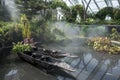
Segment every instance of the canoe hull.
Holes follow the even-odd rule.
[[[76,55],[72,55],[69,53],[65,53],[53,50],[50,50],[42,48],[36,48],[35,51],[36,49],[37,53],[49,56],[56,58],[62,58],[67,57],[74,58],[78,57]]]
[[[45,57],[50,59],[46,61],[47,60],[43,60],[38,58],[37,59],[35,58],[31,55],[27,55],[23,53],[17,53],[19,57],[28,62],[34,65],[39,66],[47,70],[59,69],[71,71],[75,71],[70,65],[66,63],[53,58],[46,56]],[[68,66],[68,68],[65,67]],[[64,65],[63,66],[63,64],[64,64]]]

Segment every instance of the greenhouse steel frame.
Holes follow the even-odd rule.
[[[72,6],[77,4],[81,4],[85,6],[86,8],[87,4],[88,6],[88,10],[92,13],[94,13],[98,11],[104,7],[115,7],[120,8],[120,0],[91,0],[92,1],[89,0],[63,0],[65,2],[67,2],[65,3],[69,6]],[[88,3],[90,1],[90,3],[89,6]]]

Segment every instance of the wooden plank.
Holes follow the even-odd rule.
[[[111,40],[111,43],[117,45],[119,45],[120,47],[120,42],[118,41]]]

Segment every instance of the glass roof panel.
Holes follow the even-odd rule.
[[[99,6],[101,10],[102,8],[107,6],[105,2],[104,1],[102,2],[97,3]]]
[[[113,7],[119,7],[119,4],[117,0],[114,0],[112,1]]]
[[[93,12],[97,10],[98,10],[98,9],[95,3],[91,3],[89,4],[90,8],[94,11]],[[88,10],[89,10],[89,9],[88,8]]]
[[[98,7],[96,5],[94,1],[94,0],[91,0],[90,4],[89,3],[89,7],[88,10],[92,12],[93,11],[93,12],[97,12],[99,9],[97,8],[99,7],[101,10],[103,7],[107,7],[107,6],[106,2],[108,3],[108,6],[112,6],[113,4],[113,7],[119,7],[120,8],[118,1],[119,0],[106,0],[106,1],[105,3],[105,0],[95,0],[97,4],[98,4]],[[64,0],[62,1],[66,2],[67,5],[70,6],[78,4],[82,4],[82,0]],[[86,6],[87,6],[86,1],[88,3],[90,0],[83,0],[83,1],[85,5]],[[112,1],[112,5],[111,3]],[[90,8],[91,8],[91,9],[90,10]],[[91,10],[92,8],[92,11]]]

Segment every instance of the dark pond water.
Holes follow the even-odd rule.
[[[62,60],[68,63],[76,69],[76,71],[75,72],[61,71],[55,71],[51,73],[47,74],[46,71],[36,67],[28,63],[21,60],[16,54],[12,54],[8,56],[4,59],[0,60],[0,80],[120,80],[120,55],[113,55],[115,56],[107,55],[102,53],[98,53],[88,48],[80,43],[76,42],[77,43],[73,42],[75,43],[70,43],[66,45],[56,44],[52,44],[44,46],[46,48],[58,50],[60,50],[63,52],[69,52],[69,53],[77,55],[78,57],[73,59],[71,58],[63,58]]]

